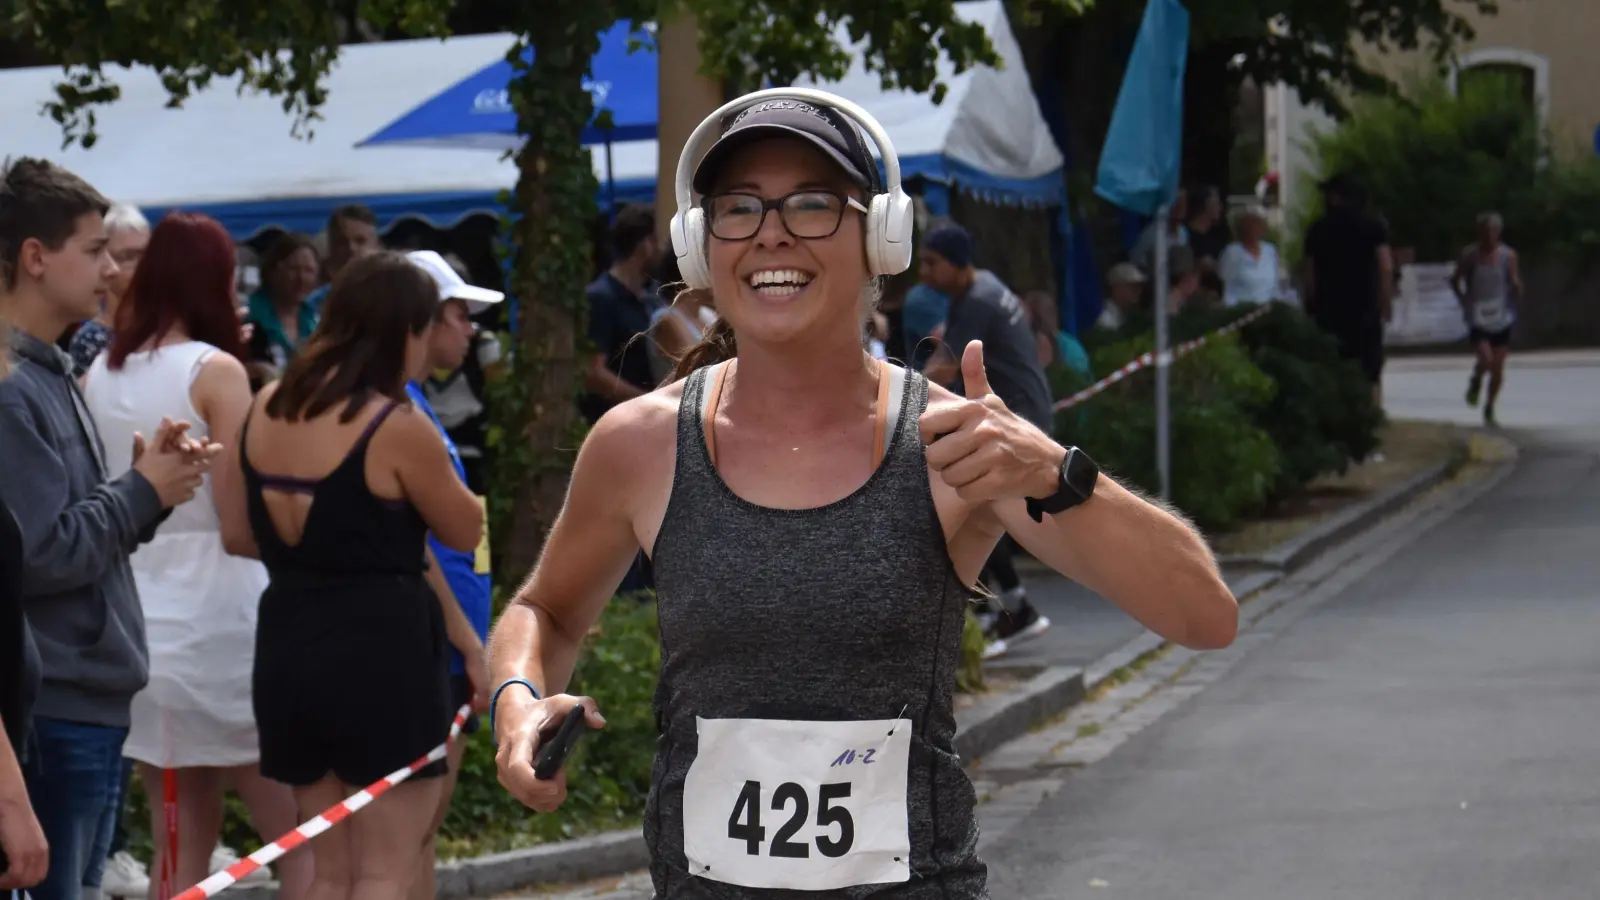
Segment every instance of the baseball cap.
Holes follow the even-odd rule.
[[[964,227],[952,222],[943,222],[932,227],[923,238],[923,247],[936,253],[957,268],[967,268],[972,264],[973,244],[970,234]]]
[[[1142,284],[1148,280],[1145,274],[1134,264],[1130,262],[1122,262],[1113,266],[1108,273],[1107,280],[1109,284]]]
[[[854,183],[871,192],[878,192],[878,169],[864,138],[854,123],[845,115],[832,107],[800,100],[780,97],[762,101],[747,108],[735,116],[698,164],[692,183],[695,191],[703,195],[710,191],[720,170],[738,149],[755,140],[779,136],[798,138],[819,150],[840,168]]]
[[[428,273],[439,287],[441,301],[456,299],[464,301],[470,314],[475,315],[504,300],[504,293],[468,284],[439,253],[429,250],[419,250],[406,253],[407,258]]]

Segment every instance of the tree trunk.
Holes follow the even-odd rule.
[[[501,454],[496,466],[496,492],[513,498],[511,509],[499,519],[509,526],[498,542],[500,583],[512,586],[532,569],[564,500],[570,469],[584,432],[573,401],[581,385],[580,361],[587,314],[583,291],[592,267],[589,226],[597,213],[597,183],[588,149],[581,145],[581,133],[592,116],[594,103],[582,84],[599,45],[598,33],[616,20],[606,3],[570,3],[558,10],[540,9],[541,24],[530,23],[526,38],[534,47],[535,61],[512,82],[510,95],[527,141],[517,155],[519,178],[516,189],[515,266],[512,289],[520,310],[516,354],[503,409],[497,411],[502,425]]]
[[[692,132],[702,120],[723,105],[725,92],[721,82],[702,74],[697,25],[691,11],[682,10],[658,24],[657,37],[659,82],[658,161],[656,208],[657,234],[663,242],[668,241],[669,223],[676,211],[675,190],[675,175],[680,153]]]

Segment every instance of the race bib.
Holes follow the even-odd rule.
[[[483,520],[481,537],[474,556],[474,573],[480,575],[491,574],[490,539],[486,500],[484,496],[478,494],[477,499],[483,514]]]
[[[1502,298],[1501,300],[1479,301],[1474,307],[1474,326],[1484,330],[1499,330],[1507,326],[1508,305]]]
[[[835,722],[697,718],[699,751],[688,773],[683,792],[684,844],[691,875],[749,888],[819,891],[910,880],[910,846],[906,795],[912,722],[905,719]]]

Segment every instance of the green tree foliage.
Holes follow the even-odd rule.
[[[1376,65],[1373,51],[1422,50],[1430,61],[1443,61],[1473,36],[1472,20],[1497,13],[1499,0],[1182,0],[1191,15],[1191,37],[1186,71],[1183,156],[1185,177],[1219,185],[1254,182],[1260,160],[1234,154],[1234,148],[1260,155],[1260,144],[1236,144],[1250,126],[1234,119],[1241,88],[1247,78],[1259,85],[1282,83],[1296,89],[1307,102],[1321,105],[1339,119],[1348,112],[1350,96],[1395,93],[1396,85]],[[1068,127],[1069,152],[1089,173],[1094,171],[1132,41],[1148,0],[1100,0],[1084,15],[1068,15],[1058,5],[1037,18],[1042,28],[1018,33],[1042,98],[1055,98]],[[1247,169],[1231,181],[1229,169],[1237,164]],[[1032,8],[1025,0],[1015,0],[1012,8]],[[1092,195],[1081,189],[1074,192],[1081,199]]]
[[[1497,0],[1188,0],[1193,26],[1193,45],[1225,60],[1236,81],[1248,77],[1261,84],[1284,83],[1296,88],[1307,102],[1319,104],[1338,117],[1348,112],[1345,93],[1392,94],[1398,86],[1372,63],[1371,52],[1426,50],[1435,62],[1445,64],[1456,47],[1475,36],[1469,15],[1489,16],[1499,12]],[[1142,8],[1143,0],[1125,0]]]
[[[532,565],[564,497],[566,478],[581,432],[571,400],[581,383],[579,342],[586,313],[582,290],[592,270],[588,224],[594,219],[598,185],[578,136],[593,116],[592,98],[582,85],[601,32],[619,20],[645,21],[686,9],[700,21],[708,76],[746,80],[767,74],[780,82],[803,74],[840,75],[849,58],[833,37],[840,24],[865,45],[865,61],[890,85],[943,96],[935,63],[944,55],[959,69],[998,60],[983,30],[956,17],[954,0],[544,0],[475,9],[473,18],[519,36],[507,55],[519,72],[509,94],[528,143],[516,154],[520,174],[512,203],[515,263],[511,289],[521,308],[513,373],[496,397],[497,468],[491,518],[503,580],[517,578]],[[68,68],[48,111],[62,124],[67,142],[95,143],[94,109],[117,99],[118,89],[104,65],[150,66],[160,73],[175,105],[216,78],[240,75],[248,88],[281,97],[297,132],[310,134],[325,96],[324,80],[352,18],[346,5],[305,0],[217,3],[210,0],[18,0],[1,26],[9,37],[39,49]],[[446,35],[453,4],[444,0],[359,0],[352,19],[375,32],[421,37]],[[1041,0],[1042,5],[1080,8],[1087,0]],[[525,46],[536,51],[531,66],[519,62]]]
[[[1387,219],[1396,246],[1416,248],[1418,260],[1451,261],[1472,238],[1475,216],[1486,210],[1500,211],[1507,223],[1507,238],[1525,255],[1588,261],[1600,245],[1600,164],[1586,148],[1577,151],[1551,143],[1517,85],[1501,78],[1482,77],[1463,82],[1460,93],[1452,93],[1440,78],[1420,78],[1408,84],[1403,96],[1357,100],[1355,116],[1312,138],[1313,159],[1319,173],[1352,172],[1366,185],[1372,207]],[[1320,212],[1320,197],[1310,196],[1296,219],[1307,224]]]

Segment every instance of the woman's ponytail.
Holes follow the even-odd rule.
[[[697,369],[731,359],[736,355],[737,350],[734,332],[727,320],[719,316],[706,331],[701,340],[676,361],[670,380],[675,381],[685,378]]]

